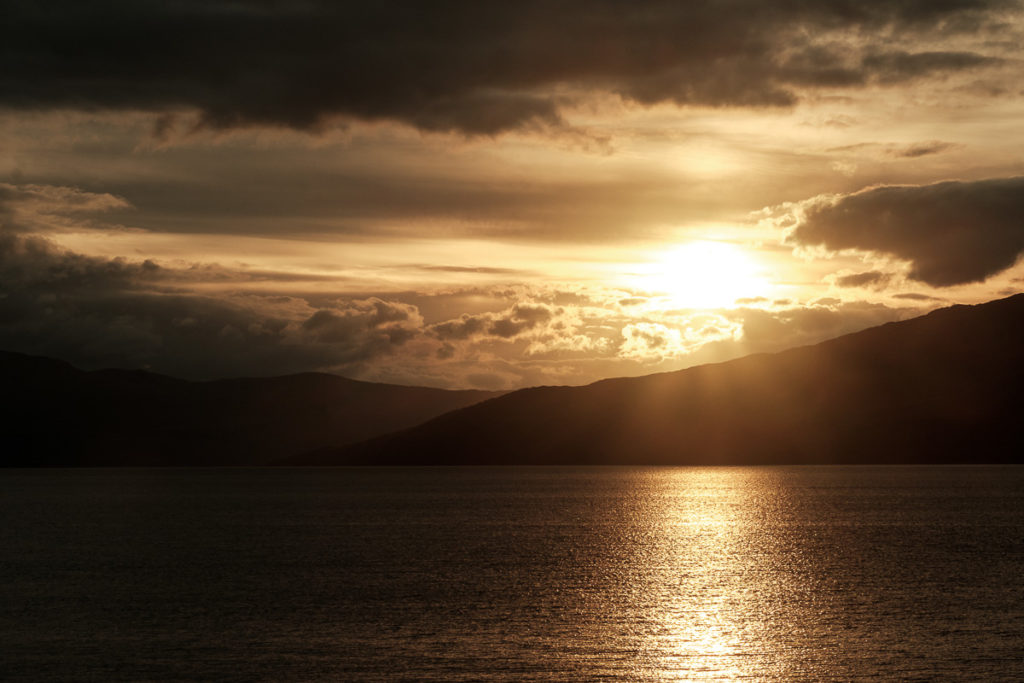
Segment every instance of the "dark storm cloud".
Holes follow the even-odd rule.
[[[803,203],[798,210],[795,223],[786,240],[796,245],[819,246],[835,252],[848,249],[886,254],[909,261],[909,278],[937,287],[941,287],[982,281],[1013,266],[1024,249],[1024,178],[1017,177],[967,182],[946,182],[921,186],[889,186],[872,188],[836,198],[816,198]]]
[[[268,124],[313,130],[333,115],[402,121],[426,130],[487,134],[528,126],[560,125],[559,101],[542,91],[558,84],[604,89],[641,102],[736,106],[785,106],[798,98],[793,86],[849,86],[871,81],[899,82],[925,75],[987,65],[990,57],[967,52],[886,52],[881,44],[894,40],[912,46],[916,36],[983,30],[989,12],[1018,5],[1010,0],[836,0],[831,2],[739,0],[680,2],[664,0],[624,3],[571,0],[556,3],[534,0],[513,3],[380,1],[375,3],[253,0],[48,2],[4,0],[0,6],[7,30],[0,51],[0,104],[25,108],[102,108],[168,111],[197,107],[201,125],[219,128]],[[817,45],[800,60],[787,53],[795,42],[809,35],[850,33],[866,43],[865,52],[848,59],[808,59]],[[162,118],[157,127],[166,131],[171,119]]]

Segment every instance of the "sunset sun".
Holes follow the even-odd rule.
[[[647,267],[643,278],[650,289],[669,298],[675,306],[698,308],[714,308],[732,305],[739,298],[765,295],[769,283],[759,272],[758,264],[741,248],[729,243],[705,240],[686,243],[667,251]]]

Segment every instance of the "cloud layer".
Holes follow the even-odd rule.
[[[897,83],[995,65],[1001,58],[969,49],[929,50],[927,39],[993,31],[1001,10],[1018,6],[1012,0],[842,0],[827,2],[732,0],[683,3],[665,0],[622,3],[585,1],[484,3],[461,0],[427,4],[405,0],[371,3],[313,1],[286,3],[267,0],[208,0],[169,3],[126,1],[36,3],[6,0],[0,6],[8,29],[0,54],[5,68],[0,104],[23,108],[101,108],[163,111],[200,110],[199,125],[220,128],[264,124],[311,130],[333,116],[406,122],[423,130],[491,134],[518,128],[561,126],[561,103],[581,89],[611,92],[636,102],[759,107],[793,104],[803,89]],[[166,130],[174,121],[165,117],[157,128]]]
[[[527,287],[434,294],[412,293],[375,296],[306,296],[247,293],[229,288],[195,289],[210,282],[243,283],[248,275],[208,264],[172,268],[155,262],[90,257],[63,249],[47,238],[3,229],[0,233],[0,348],[63,358],[85,368],[113,367],[144,368],[186,378],[203,379],[231,376],[265,376],[307,371],[329,371],[360,379],[447,387],[512,388],[540,384],[581,384],[609,376],[645,374],[808,343],[908,315],[908,310],[833,301],[773,306],[763,301],[734,310],[706,311],[671,310],[666,303],[635,292],[591,290],[546,290]],[[492,299],[493,310],[427,321],[420,307],[438,299],[432,307],[448,309],[462,299]]]

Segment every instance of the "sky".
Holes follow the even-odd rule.
[[[1024,6],[1009,0],[813,0],[421,2],[349,2],[250,0],[0,2],[6,33],[0,48],[0,348],[61,358],[84,368],[135,367],[192,379],[323,371],[370,381],[452,388],[509,389],[662,372],[807,344],[956,303],[977,303],[1024,291],[1024,78]]]

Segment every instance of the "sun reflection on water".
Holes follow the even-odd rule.
[[[661,679],[739,679],[758,676],[759,661],[768,653],[757,652],[767,641],[760,632],[764,627],[759,583],[763,568],[757,565],[758,554],[750,552],[758,530],[750,525],[760,506],[755,487],[748,486],[749,471],[726,469],[675,470],[668,476],[659,477],[662,487],[648,521],[658,539],[654,562],[648,564],[649,617],[656,626],[648,632],[644,646],[648,675]]]

